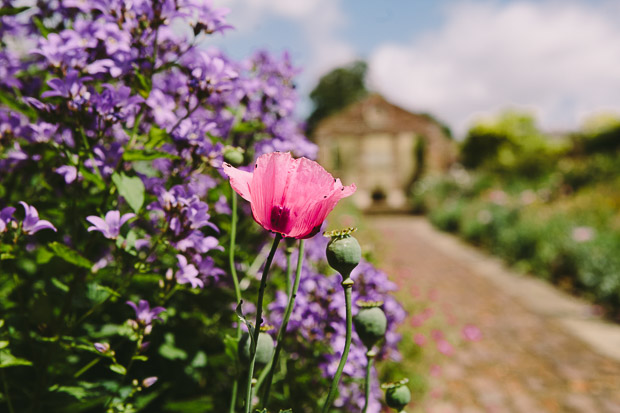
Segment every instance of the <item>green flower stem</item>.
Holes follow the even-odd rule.
[[[6,401],[6,403],[10,413],[15,413],[11,400],[9,393],[9,388],[6,377],[5,369],[0,369],[1,370],[2,378],[4,389],[4,393]]]
[[[98,363],[101,359],[101,357],[94,359],[86,365],[79,370],[79,371],[74,374],[74,378],[77,378],[87,371],[92,367]]]
[[[282,238],[282,234],[276,234],[270,251],[265,264],[261,278],[256,308],[256,322],[254,327],[253,338],[250,349],[250,361],[248,371],[245,408],[246,413],[251,413],[252,397],[252,381],[256,359],[256,351],[262,320],[263,301],[267,278],[268,273],[276,251],[279,243]]]
[[[231,228],[230,235],[229,258],[229,265],[231,274],[233,281],[237,305],[241,302],[241,292],[235,265],[236,226],[237,224],[237,197],[236,192],[231,188],[232,195],[231,196]],[[234,413],[235,411],[238,389],[239,375],[235,373],[232,389],[229,413]],[[237,324],[236,334],[237,344],[242,336],[241,323],[240,320]]]
[[[292,248],[287,247],[285,251],[286,259],[286,264],[287,268],[286,275],[286,293],[290,295],[289,296],[290,298],[291,290],[291,281],[292,269],[291,262]]]
[[[329,389],[328,395],[323,406],[322,413],[327,413],[331,406],[336,395],[341,376],[347,360],[351,343],[352,329],[352,300],[351,295],[354,282],[351,278],[347,277],[342,282],[345,296],[346,312],[346,333],[345,344],[339,365]]]
[[[253,388],[253,398],[259,390],[266,378],[268,374],[271,369],[270,368],[273,362],[273,359],[269,364],[265,366],[258,378],[256,382],[256,384]]]
[[[271,386],[278,363],[280,352],[282,348],[283,340],[286,330],[294,305],[300,282],[300,276],[302,267],[304,252],[304,240],[302,239],[299,244],[299,250],[295,278],[292,290],[288,291],[289,295],[289,299],[282,323],[278,332],[277,338],[277,342],[267,380],[262,403],[265,409],[269,400]],[[289,260],[289,269],[290,267],[290,258]]]
[[[363,408],[362,413],[366,413],[367,411],[369,399],[370,391],[370,385],[372,365],[376,354],[371,348],[366,354],[367,360],[365,380],[365,403]]]

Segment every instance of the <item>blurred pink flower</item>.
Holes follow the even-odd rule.
[[[574,241],[580,243],[590,241],[594,236],[594,232],[593,228],[586,226],[579,226],[573,228],[572,232],[571,237]]]
[[[529,189],[522,191],[520,195],[520,199],[521,203],[525,205],[529,205],[537,201],[538,198],[536,194],[533,190]]]
[[[421,314],[416,315],[412,316],[411,321],[411,325],[414,327],[419,327],[423,325],[426,320],[426,318]]]
[[[445,339],[441,339],[437,341],[437,348],[439,352],[445,355],[450,356],[453,354],[454,350],[453,346],[447,341]]]
[[[429,372],[432,377],[437,377],[441,375],[441,367],[438,365],[432,365]]]
[[[463,327],[462,332],[462,336],[465,340],[470,341],[477,341],[481,339],[482,338],[482,334],[480,330],[477,326],[473,325],[470,324]]]
[[[265,229],[281,234],[286,237],[300,239],[312,237],[317,233],[326,217],[340,200],[353,194],[356,189],[356,185],[345,186],[317,163],[306,158],[294,159],[290,153],[273,152],[260,156],[257,160],[253,173],[243,171],[225,163],[223,167],[224,171],[230,178],[231,185],[236,192],[250,203],[254,219]]]
[[[498,205],[504,205],[507,201],[507,197],[506,193],[502,190],[494,190],[490,192],[488,196],[490,201]]]
[[[419,346],[423,346],[426,342],[426,337],[421,333],[416,333],[413,339],[415,343]]]
[[[444,336],[442,331],[437,329],[435,329],[431,332],[431,336],[433,340],[437,341],[442,340]]]

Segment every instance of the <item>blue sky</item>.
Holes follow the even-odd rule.
[[[303,117],[311,108],[306,96],[321,76],[333,68],[361,58],[369,63],[369,86],[393,102],[409,110],[432,113],[450,125],[461,136],[474,120],[514,107],[534,112],[544,129],[558,131],[577,128],[592,114],[603,112],[620,113],[620,2],[612,0],[329,0],[214,0],[216,4],[231,8],[229,19],[236,29],[209,41],[236,58],[247,56],[258,47],[278,53],[288,49],[295,64],[304,68],[297,81],[302,98],[299,113]]]

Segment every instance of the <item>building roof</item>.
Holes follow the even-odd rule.
[[[318,137],[322,136],[366,134],[375,132],[394,133],[416,131],[423,131],[430,126],[439,127],[440,125],[428,116],[409,112],[389,102],[378,94],[372,94],[362,100],[354,103],[321,121],[316,128],[314,135]]]

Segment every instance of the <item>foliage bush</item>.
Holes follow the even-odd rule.
[[[538,130],[534,119],[531,115],[514,111],[507,111],[496,118],[479,122],[471,128],[461,145],[461,162],[467,168],[492,170],[505,174],[515,174],[519,176],[535,178],[548,171],[553,164],[554,160],[566,150],[565,145],[551,142]]]
[[[604,307],[612,318],[620,318],[620,213],[620,172],[617,168],[620,154],[612,152],[584,157],[565,157],[558,164],[556,169],[535,179],[530,176],[505,175],[483,170],[473,172],[457,169],[444,176],[428,176],[415,187],[412,198],[418,209],[426,212],[434,225],[443,230],[457,233],[465,239],[501,257],[521,271],[529,272],[556,283],[563,288],[586,297]]]
[[[0,371],[2,384],[0,404],[11,412],[168,412],[229,411],[232,384],[240,374],[234,325],[239,322],[230,274],[232,267],[240,273],[243,296],[251,302],[257,293],[257,274],[264,258],[263,247],[271,238],[253,222],[247,205],[241,205],[233,267],[227,262],[232,231],[230,186],[222,173],[223,156],[231,147],[242,148],[244,169],[251,171],[255,157],[273,151],[292,151],[295,155],[313,157],[317,148],[304,137],[292,116],[295,105],[294,68],[286,54],[279,60],[262,51],[243,61],[234,61],[217,50],[198,47],[200,42],[229,28],[224,11],[198,0],[124,2],[115,0],[66,1],[15,7],[5,0],[0,15],[0,312]],[[318,236],[307,242],[299,302],[295,308],[284,347],[287,354],[275,378],[271,409],[295,407],[295,412],[316,412],[338,359],[343,334],[339,276],[327,271],[324,256],[326,240]],[[364,261],[352,276],[355,281],[354,299],[383,300],[389,327],[379,358],[398,358],[396,326],[405,318],[402,308],[389,293],[396,288],[383,273]],[[359,383],[364,377],[365,350],[356,335],[336,411],[358,410],[364,396]],[[271,303],[265,318],[277,328],[281,324],[290,267],[290,252],[278,250],[267,295]],[[379,410],[379,389],[372,387],[371,409]],[[246,315],[254,310],[246,302],[242,309]]]

